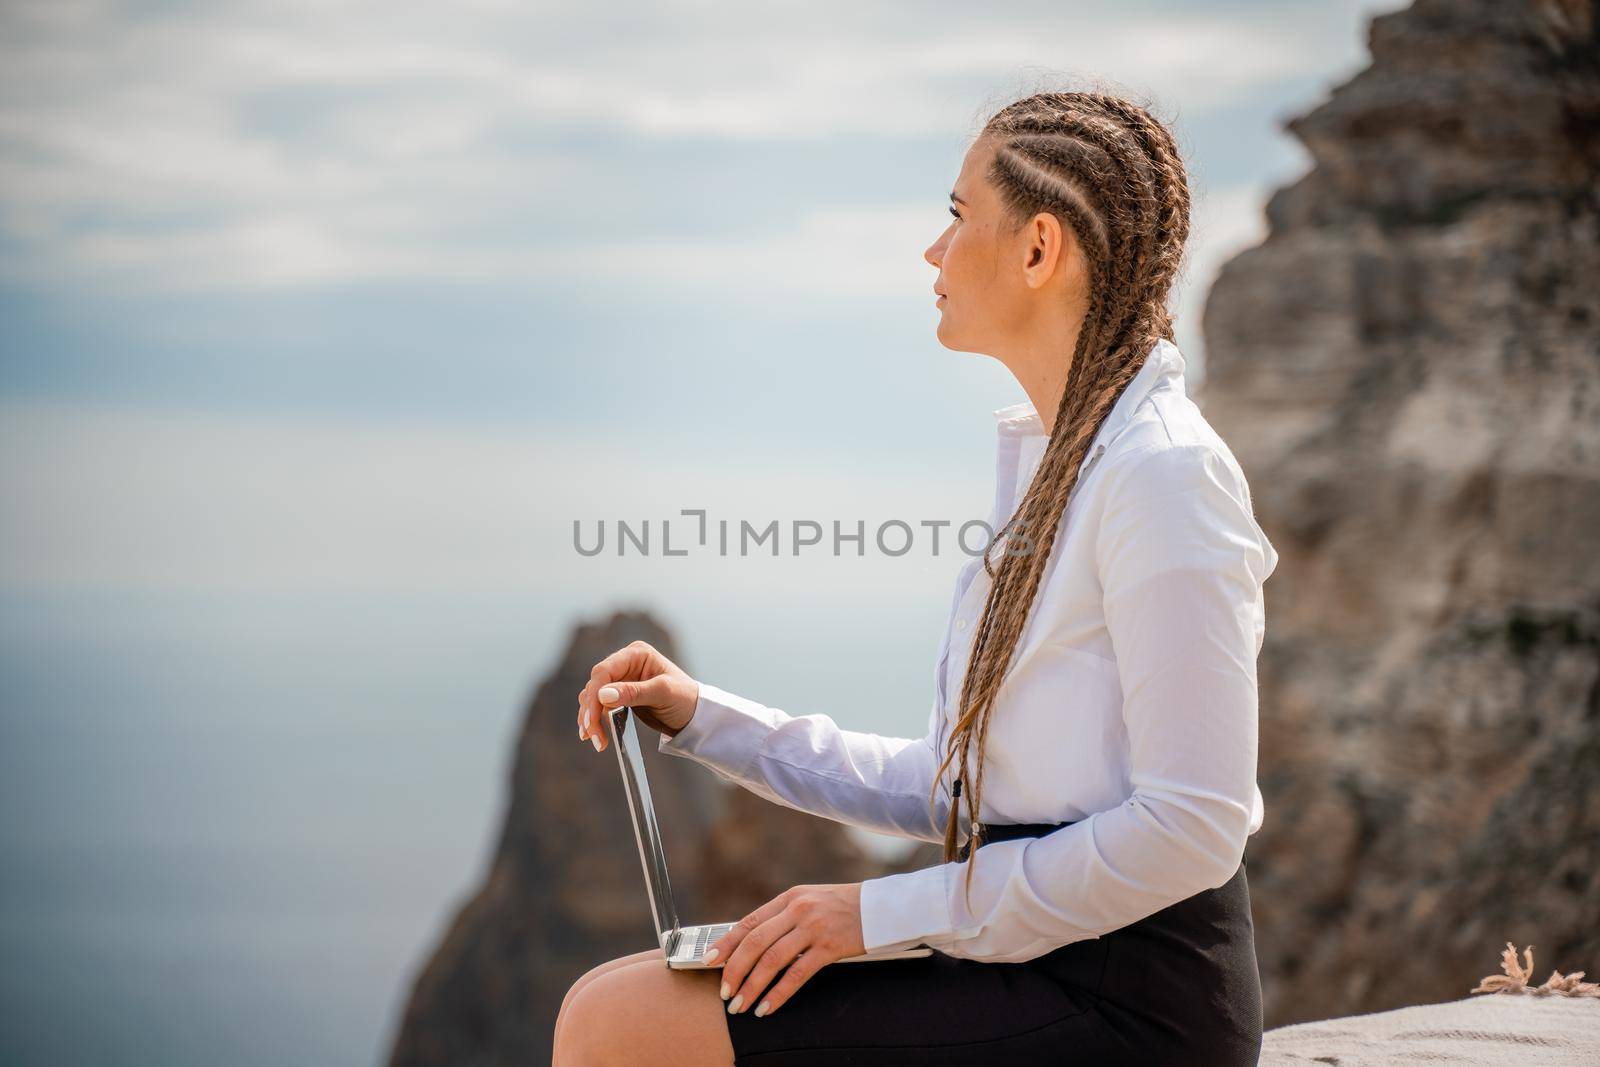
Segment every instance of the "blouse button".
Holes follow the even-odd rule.
[[[956,625],[958,630],[964,630],[967,625],[967,620],[963,618],[957,620]]]

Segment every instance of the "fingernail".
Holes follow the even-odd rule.
[[[727,1010],[729,1014],[737,1013],[743,1002],[743,997],[740,993],[729,1002]]]
[[[769,1001],[763,1000],[754,1013],[757,1017],[765,1016],[770,1009]]]
[[[720,988],[720,998],[725,1001],[730,997],[730,990],[728,985],[725,981]]]
[[[594,748],[597,752],[601,750],[601,744],[599,736],[595,735],[591,740]]]
[[[704,962],[709,963],[713,962],[719,956],[719,949],[713,948],[706,952],[704,958]]]
[[[581,722],[578,726],[578,737],[580,740],[585,739],[585,729]]]
[[[619,696],[618,691],[614,686],[604,686],[598,692],[598,696],[602,701],[610,703],[617,702]]]

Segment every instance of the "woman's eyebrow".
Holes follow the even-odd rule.
[[[964,206],[967,206],[966,202],[957,196],[953,190],[950,194],[950,199],[955,202]]]

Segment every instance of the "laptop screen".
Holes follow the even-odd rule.
[[[670,935],[678,930],[679,923],[670,886],[664,849],[649,788],[636,719],[628,707],[609,710],[612,742],[616,749],[650,896],[653,916],[663,949],[667,949]]]

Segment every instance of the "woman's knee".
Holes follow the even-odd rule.
[[[553,1037],[558,1041],[569,1011],[569,1006],[581,990],[597,979],[619,968],[643,962],[661,962],[663,954],[660,948],[643,951],[605,962],[591,969],[574,981],[564,996],[553,1030]]]
[[[616,968],[584,984],[567,1007],[565,1023],[557,1035],[554,1067],[585,1067],[590,1064],[652,1063],[664,1066],[732,1065],[732,1049],[724,1016],[725,1008],[717,992],[719,971],[675,972],[648,961]]]
[[[639,952],[605,962],[591,969],[574,981],[565,995],[561,1007],[562,1013],[581,989],[603,975],[619,968],[641,962],[658,961],[662,960],[663,954],[660,948]]]

